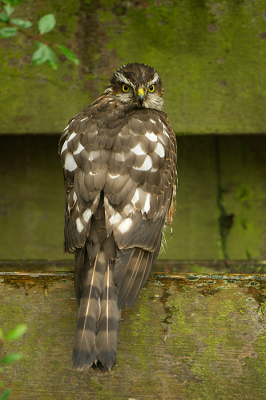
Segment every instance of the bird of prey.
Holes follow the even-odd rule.
[[[176,170],[177,148],[175,135],[166,115],[163,111],[163,87],[157,71],[152,66],[136,63],[130,63],[118,69],[111,78],[110,83],[101,96],[71,119],[60,137],[59,150],[63,167],[65,187],[65,214],[64,247],[66,253],[75,253],[75,291],[79,309],[77,319],[73,353],[73,366],[80,370],[96,365],[102,370],[112,370],[116,360],[118,336],[122,306],[130,308],[147,279],[151,268],[159,253],[163,230],[166,222],[172,223],[176,182]]]

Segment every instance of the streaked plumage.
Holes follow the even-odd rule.
[[[163,228],[167,219],[172,222],[176,175],[176,162],[177,152],[175,135],[165,113],[161,111],[163,104],[163,88],[159,77],[155,69],[146,65],[133,63],[122,67],[113,75],[110,84],[102,95],[92,104],[72,118],[61,136],[59,148],[64,173],[66,198],[65,207],[65,252],[70,253],[75,252],[75,290],[79,307],[73,353],[73,363],[75,368],[84,369],[96,363],[100,368],[110,370],[115,363],[121,311],[123,305],[130,308],[148,277],[152,265],[159,253]]]

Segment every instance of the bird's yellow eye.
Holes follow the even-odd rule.
[[[123,84],[122,88],[123,92],[129,92],[131,88],[129,88],[131,87],[125,84]]]
[[[155,85],[150,85],[148,88],[149,92],[151,92],[151,93],[155,91]]]

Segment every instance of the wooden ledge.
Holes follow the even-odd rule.
[[[253,274],[225,274],[153,273],[133,307],[128,312],[123,310],[116,368],[109,374],[100,374],[92,370],[78,372],[72,369],[71,356],[77,310],[73,284],[73,272],[44,272],[2,271],[0,275],[0,325],[5,333],[19,323],[25,323],[29,326],[26,335],[18,341],[5,344],[4,353],[23,352],[23,358],[20,362],[4,368],[3,378],[4,388],[13,388],[13,399],[82,399],[133,399],[137,400],[148,399],[244,399],[264,399],[266,387],[266,325],[265,321],[266,305],[266,275]]]

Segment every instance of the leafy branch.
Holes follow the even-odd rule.
[[[19,324],[21,325],[18,325],[13,329],[4,337],[4,336],[2,331],[0,327],[0,342],[1,348],[5,342],[8,341],[13,341],[18,339],[22,336],[23,336],[27,329],[27,325],[23,324]],[[5,365],[9,365],[13,363],[14,362],[19,361],[22,357],[23,356],[19,353],[14,353],[7,355],[0,359],[0,364]],[[9,398],[11,391],[11,389],[7,389],[1,394],[0,395],[0,400],[5,400]],[[3,372],[3,368],[0,367],[0,372]],[[0,383],[0,387],[4,386],[3,385],[1,381]]]
[[[32,54],[32,61],[35,66],[38,66],[46,62],[51,68],[56,69],[58,68],[57,59],[56,55],[51,47],[59,49],[66,57],[76,65],[79,65],[79,61],[75,54],[66,47],[46,40],[41,36],[53,30],[56,25],[56,20],[53,14],[45,14],[38,22],[39,35],[34,35],[27,30],[33,26],[33,23],[27,20],[19,19],[11,17],[15,9],[14,6],[16,6],[23,1],[21,0],[2,0],[3,9],[4,11],[0,13],[0,22],[5,24],[6,26],[0,30],[0,38],[6,39],[16,36],[18,32],[21,33],[36,42],[38,49]]]

